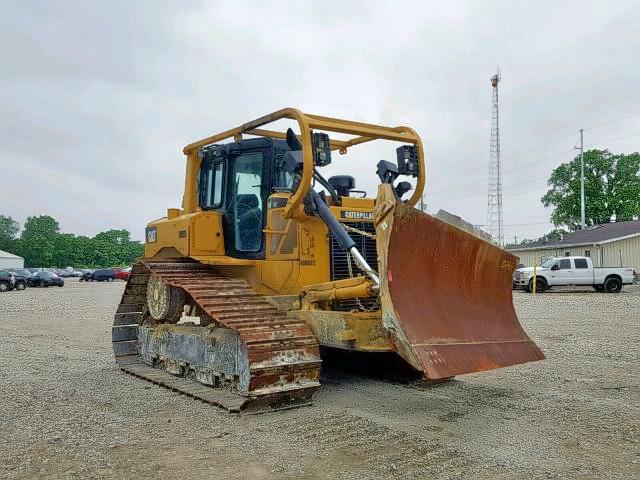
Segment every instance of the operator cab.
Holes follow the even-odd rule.
[[[226,247],[229,255],[239,258],[264,258],[264,239],[263,230],[266,219],[265,205],[272,192],[292,191],[293,179],[283,166],[283,154],[289,150],[286,142],[278,139],[259,138],[208,147],[204,149],[198,181],[198,192],[199,206],[204,210],[217,210],[223,214],[224,239],[228,239]]]

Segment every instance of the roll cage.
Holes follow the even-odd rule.
[[[201,162],[200,149],[232,137],[237,142],[241,142],[243,134],[281,139],[286,139],[286,132],[283,132],[259,128],[282,119],[289,119],[297,121],[300,131],[299,138],[303,147],[303,167],[302,178],[299,186],[289,199],[283,213],[284,218],[291,218],[299,206],[311,187],[314,166],[312,148],[312,133],[314,129],[319,131],[340,133],[354,136],[348,140],[330,139],[331,150],[338,150],[340,154],[346,154],[348,149],[357,145],[380,139],[412,144],[417,146],[419,167],[416,186],[407,204],[413,207],[420,200],[426,180],[424,154],[420,137],[412,128],[404,126],[390,127],[304,113],[296,108],[285,108],[225,131],[186,145],[182,151],[187,157],[187,167],[183,205],[183,213],[191,213],[196,210],[198,203],[196,191],[197,177]]]

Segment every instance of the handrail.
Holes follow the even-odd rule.
[[[421,198],[426,179],[424,154],[420,137],[414,130],[408,127],[390,127],[304,113],[294,108],[284,108],[273,113],[263,116],[237,127],[202,139],[184,146],[183,152],[187,157],[187,174],[185,180],[185,190],[183,202],[183,209],[187,214],[196,210],[195,186],[197,173],[200,165],[200,158],[197,152],[201,148],[229,138],[241,139],[242,134],[246,134],[276,138],[285,138],[285,133],[269,130],[259,129],[263,126],[285,118],[297,121],[300,131],[299,137],[303,147],[303,172],[299,187],[289,199],[283,211],[283,217],[291,218],[300,205],[311,187],[313,170],[312,139],[312,129],[355,135],[351,140],[330,140],[332,150],[339,150],[343,155],[350,147],[378,139],[382,139],[418,145],[419,173],[415,190],[407,203],[411,206],[416,205]]]

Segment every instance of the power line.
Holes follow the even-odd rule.
[[[538,187],[533,189],[515,193],[509,193],[505,195],[504,196],[508,198],[516,197],[525,194],[530,193],[549,188],[549,187],[545,185],[546,186]]]
[[[574,136],[578,134],[578,132],[574,132],[555,139],[510,156],[501,158],[504,162],[538,150],[563,140]],[[622,121],[633,117],[640,116],[640,112],[638,112],[633,114],[592,126],[583,129],[583,131],[588,131]],[[470,172],[485,169],[486,165],[482,165],[471,169],[465,169],[459,171]],[[457,175],[453,174],[443,178],[440,181],[455,177]]]
[[[568,153],[572,153],[574,150],[573,148],[562,152],[519,166],[502,172],[504,174],[511,173],[546,161]],[[604,140],[590,144],[584,145],[584,148],[599,145],[605,143],[609,143],[640,135],[640,132],[636,132],[628,135]],[[427,192],[427,195],[431,195],[447,191],[454,190],[475,184],[485,182],[487,179],[482,179],[472,182],[468,182],[468,183],[431,192]],[[529,183],[528,181],[523,183]]]
[[[550,156],[540,160],[535,161],[525,165],[505,171],[504,173],[508,173],[519,170],[528,166],[534,165],[559,156],[567,153],[571,153],[575,150],[572,147],[572,149]],[[604,140],[583,146],[586,147],[598,145],[605,143],[609,143],[620,140],[628,138],[634,136],[640,135],[640,131],[635,133],[619,137]]]
[[[635,133],[631,134],[620,137],[613,138],[586,145],[583,147],[589,147],[591,146],[600,145],[604,143],[609,143],[620,140],[640,135],[640,131]]]
[[[587,145],[585,147],[598,145],[604,143],[609,143],[620,140],[640,135],[640,131],[632,134],[605,140]],[[510,198],[548,188],[547,186],[542,187],[513,194],[507,194],[503,196],[509,198]],[[455,201],[461,199],[470,198],[478,196],[484,195],[484,193],[479,193],[456,198],[452,201]],[[465,207],[471,205],[477,205],[477,202],[473,202],[458,206],[454,206],[454,208],[458,208]],[[521,182],[521,184],[530,183],[534,180],[530,180],[532,181]],[[519,185],[515,184],[510,187]],[[551,156],[546,159],[552,158]],[[568,153],[567,151],[562,153]],[[570,153],[573,149],[569,151]]]
[[[454,190],[479,183],[483,183],[487,182],[487,178],[483,178],[478,180],[455,186],[426,193],[428,194],[426,195],[430,195],[447,191]]]
[[[547,222],[526,223],[516,224],[504,224],[505,227],[527,226],[536,225],[548,224],[552,222],[549,221],[545,221]],[[487,225],[481,224],[472,224],[476,227],[484,227]]]
[[[571,150],[564,151],[539,160],[537,160],[521,166],[505,171],[505,173],[510,173],[516,171],[518,171],[530,166],[538,164],[565,154],[574,152],[573,151],[573,149],[569,149]]]
[[[519,156],[521,156],[543,148],[550,145],[558,142],[565,139],[575,136],[575,133],[571,133],[573,134],[566,135],[557,139],[541,145],[519,153],[506,158],[503,160],[510,160]]]
[[[572,133],[564,136],[538,146],[534,147],[522,152],[509,156],[502,159],[503,161],[510,160],[534,151],[541,149],[545,147],[553,144],[576,135]],[[464,169],[464,172],[471,172],[487,168],[485,164],[471,169]],[[443,178],[441,181],[449,178],[453,178],[457,175],[453,174]]]
[[[516,193],[503,195],[503,197],[507,198],[511,198],[526,194],[535,192],[543,189],[547,189],[549,187],[545,186],[534,189]],[[455,205],[450,208],[461,208],[469,206],[477,206],[479,201],[474,201],[474,202],[461,205]],[[481,194],[476,194],[463,197],[459,199],[470,198],[477,196],[484,195],[484,193],[479,193]]]
[[[532,179],[514,184],[506,185],[505,188],[509,188],[526,184],[534,182],[540,180],[544,179],[548,179],[548,175],[543,176]],[[484,182],[487,180],[483,179],[474,182],[470,182],[466,184],[461,185],[455,188],[462,188],[474,184]],[[430,193],[429,194],[441,193],[442,192],[454,189],[453,187],[449,189],[438,190]],[[462,198],[467,198],[465,197],[459,197]],[[473,194],[473,196],[477,194]]]
[[[640,116],[640,112],[633,114],[610,121],[583,129],[583,131],[587,131],[602,127],[603,126],[609,125],[614,123],[638,116]]]
[[[573,152],[573,149],[564,151],[536,161],[514,168],[502,172],[503,174],[507,174],[515,171],[522,170],[522,169],[535,164],[544,162],[544,161],[569,153]],[[482,179],[453,187],[449,187],[444,189],[438,190],[431,192],[427,192],[427,195],[430,195],[446,191],[453,190],[475,184],[485,182],[487,179]]]

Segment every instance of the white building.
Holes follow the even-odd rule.
[[[534,242],[520,247],[510,248],[509,252],[519,257],[521,263],[527,266],[533,266],[534,257],[538,265],[548,257],[575,256],[586,256],[591,257],[595,267],[632,267],[640,273],[640,220],[627,221],[598,225],[566,234],[563,238]]]
[[[24,260],[22,257],[0,250],[0,268],[4,269],[5,268],[24,268]]]

